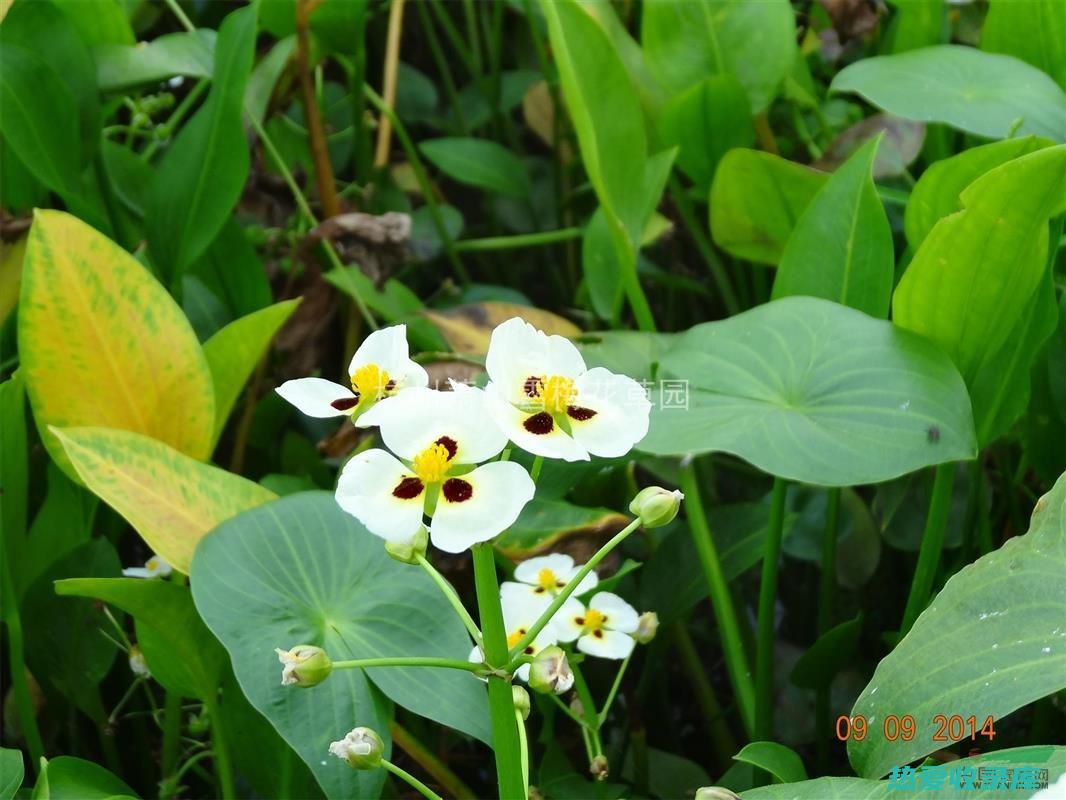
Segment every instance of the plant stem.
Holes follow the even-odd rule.
[[[727,668],[740,711],[744,727],[750,737],[754,728],[755,693],[751,674],[731,596],[712,537],[702,502],[700,490],[693,462],[683,462],[680,469],[680,486],[685,495],[686,513],[690,529],[708,585],[708,589],[720,636]]]
[[[532,246],[546,245],[580,238],[583,234],[583,230],[578,227],[570,227],[557,230],[526,234],[463,240],[455,242],[455,248],[458,252],[514,249]]]
[[[180,744],[182,723],[182,699],[179,693],[167,689],[164,705],[163,734],[161,765],[161,774],[164,781],[172,776],[177,768]]]
[[[403,780],[429,800],[442,800],[442,798],[431,790],[423,783],[409,773],[386,759],[381,759],[381,765],[389,772]]]
[[[817,628],[819,636],[823,635],[832,627],[836,577],[836,565],[837,543],[841,489],[837,486],[827,490],[826,525],[823,537],[821,570],[820,574]],[[815,704],[816,746],[818,762],[823,773],[828,769],[829,749],[830,712],[829,705],[830,697],[829,686],[816,689]]]
[[[429,17],[429,12],[426,2],[416,2],[415,4],[426,39],[436,66],[437,73],[441,76],[450,109],[453,114],[460,134],[466,136],[468,131],[460,106],[459,96],[450,66],[445,56],[432,21]]]
[[[489,675],[488,680],[489,701],[499,794],[500,800],[524,800],[521,767],[520,743],[515,718],[513,698],[510,681],[499,675]],[[477,544],[472,548],[475,582],[484,641],[484,652],[488,664],[493,667],[503,667],[508,661],[507,641],[499,595],[499,587],[491,542]]]
[[[568,717],[581,727],[584,728],[588,725],[585,720],[577,716],[557,695],[551,694],[550,697]]]
[[[787,490],[787,480],[775,476],[773,487],[767,537],[764,550],[759,602],[756,665],[756,713],[755,738],[761,741],[771,741],[773,737],[774,697],[773,685],[774,671],[774,630],[776,598],[783,528],[784,508]]]
[[[209,714],[212,733],[212,748],[214,755],[215,768],[220,784],[222,800],[233,800],[237,797],[225,729],[222,720],[222,713],[216,701],[213,699],[205,703]]]
[[[35,776],[40,768],[40,761],[44,754],[44,749],[35,714],[25,670],[24,657],[23,631],[10,566],[10,560],[5,553],[2,562],[3,620],[8,632],[8,653],[11,688],[22,732],[30,757],[30,766]]]
[[[602,755],[602,744],[598,735],[599,722],[596,713],[594,700],[578,664],[572,662],[571,667],[574,677],[574,688],[582,705],[582,709],[586,727],[590,733],[593,757]]]
[[[177,0],[163,0],[177,18],[186,31],[191,32],[195,31],[195,26],[182,9]]]
[[[400,43],[405,0],[391,0],[387,31],[382,91],[383,101],[391,110],[395,105]],[[388,165],[391,142],[392,126],[391,117],[383,117],[378,128],[378,136],[375,149],[374,168],[382,168]]]
[[[610,708],[614,701],[621,684],[624,675],[632,657],[632,650],[629,655],[623,660],[616,675],[602,709],[598,715],[597,726],[602,726],[607,717]]]
[[[683,623],[678,622],[671,626],[672,639],[683,670],[688,676],[716,754],[725,763],[730,763],[730,759],[737,749],[724,718],[724,713],[707,676],[708,671],[702,662],[690,635]]]
[[[297,75],[307,128],[309,145],[313,163],[319,200],[326,219],[341,214],[340,200],[337,194],[324,126],[311,75],[310,58],[309,15],[319,0],[297,0],[295,12],[297,44],[296,51]]]
[[[413,736],[408,730],[394,720],[390,724],[390,731],[394,743],[416,762],[441,785],[443,789],[457,800],[476,800],[476,795],[449,767]]]
[[[524,797],[528,797],[529,793],[529,751],[525,721],[521,711],[515,707],[515,717],[519,740],[521,761],[521,771],[523,782]]]
[[[582,579],[590,572],[619,544],[641,525],[638,517],[632,521],[622,530],[600,548],[558,593],[553,601],[510,652],[511,659],[507,669],[512,670],[518,665],[523,651],[536,637],[573,593]]]
[[[677,176],[671,175],[669,183],[670,194],[685,226],[709,270],[725,306],[730,315],[739,313],[740,307],[731,282],[725,270],[725,266],[715,251],[694,211],[691,201]]]
[[[530,473],[532,479],[535,483],[539,478],[543,465],[543,456],[537,455],[532,463]]]
[[[433,566],[422,554],[417,555],[419,565],[428,573],[457,613],[471,636],[475,644],[481,645],[482,640],[481,632],[460,599],[454,588]]]
[[[905,636],[928,603],[941,555],[950,508],[955,468],[954,462],[937,465],[931,497],[918,560],[899,635]]]
[[[414,656],[410,657],[389,657],[333,661],[333,669],[357,668],[362,669],[378,667],[426,667],[447,668],[473,672],[479,672],[483,666],[472,662],[446,658]]]

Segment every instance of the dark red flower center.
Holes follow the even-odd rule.
[[[358,405],[360,399],[358,393],[355,396],[342,398],[333,401],[329,404],[335,409],[341,411],[346,411]]]
[[[524,428],[531,433],[537,435],[545,435],[551,433],[555,425],[554,420],[549,412],[539,412],[526,418],[523,424]]]
[[[455,503],[460,503],[470,499],[473,493],[473,487],[469,482],[460,478],[448,478],[442,485],[442,494],[447,501]]]
[[[569,406],[567,409],[567,415],[575,421],[586,421],[595,416],[597,412],[588,408],[577,406]]]
[[[397,486],[393,489],[392,494],[399,499],[408,500],[418,497],[422,492],[424,488],[422,481],[418,477],[408,476],[403,478]]]

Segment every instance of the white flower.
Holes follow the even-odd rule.
[[[490,379],[486,392],[492,416],[516,445],[536,455],[570,461],[588,460],[590,456],[615,457],[626,454],[647,433],[651,406],[644,388],[631,378],[600,368],[587,369],[584,360],[572,342],[558,335],[548,336],[516,316],[493,330],[485,365]]]
[[[132,567],[123,569],[122,574],[128,577],[145,578],[168,577],[172,572],[172,568],[170,564],[164,560],[161,556],[154,555],[147,560],[144,567]]]
[[[490,540],[511,525],[534,493],[535,484],[519,463],[498,461],[471,468],[497,455],[506,443],[506,436],[491,422],[485,410],[483,391],[455,383],[451,393],[415,387],[370,410],[364,417],[366,424],[379,426],[383,442],[405,462],[378,448],[355,455],[343,468],[335,495],[341,507],[358,518],[373,534],[392,542],[410,541],[418,532],[425,514],[430,516],[429,533],[435,547],[456,554],[479,542]]]
[[[559,640],[566,642],[577,640],[577,649],[592,656],[614,659],[624,659],[633,650],[635,641],[632,635],[638,630],[639,618],[634,608],[621,598],[611,592],[600,592],[592,597],[587,608],[577,600],[570,599],[563,605],[554,621]]]
[[[341,740],[332,742],[329,747],[329,753],[344,760],[352,767],[358,769],[373,769],[379,766],[383,757],[384,745],[379,735],[370,728],[359,727],[352,730]]]
[[[551,554],[522,561],[516,568],[514,574],[516,581],[504,582],[501,586],[501,595],[517,594],[525,596],[532,595],[546,607],[557,594],[579,570],[570,556],[563,554]],[[573,595],[582,595],[595,587],[599,581],[595,572],[590,572],[580,581]]]
[[[544,606],[530,595],[501,595],[501,603],[508,648],[513,648],[523,638],[542,613]],[[523,655],[534,656],[543,649],[556,643],[558,639],[555,624],[557,617],[551,620],[537,635],[523,651]],[[518,667],[514,675],[525,682],[529,680],[530,664],[526,663]],[[479,646],[475,646],[468,657],[472,663],[481,663],[484,659],[483,652]]]
[[[410,359],[405,325],[396,325],[373,332],[362,343],[353,357],[349,366],[351,388],[320,378],[303,378],[287,381],[275,390],[283,398],[309,416],[320,418],[350,415],[361,428],[370,425],[359,416],[381,400],[396,396],[403,390],[412,387],[425,387],[429,382],[425,369]]]
[[[137,645],[132,645],[128,652],[128,661],[130,668],[134,675],[140,678],[147,678],[152,676],[143,653]]]

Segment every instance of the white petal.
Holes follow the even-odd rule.
[[[629,377],[612,373],[604,368],[594,368],[578,378],[574,385],[577,391],[575,405],[596,412],[591,418],[583,421],[570,417],[571,432],[575,440],[592,454],[604,457],[617,457],[625,454],[644,437],[648,429],[651,405],[644,387]]]
[[[548,336],[517,316],[496,327],[492,334],[486,358],[486,369],[491,380],[501,385],[504,396],[513,402],[522,402],[528,399],[522,391],[528,377],[547,377],[553,375],[575,378],[585,371],[585,364],[578,350],[569,340],[557,335]]]
[[[409,351],[406,335],[406,326],[401,324],[384,328],[370,333],[359,346],[349,365],[349,374],[353,374],[360,367],[372,364],[389,373],[391,378],[393,369],[409,359]]]
[[[509,581],[501,584],[500,589],[501,601],[506,601],[508,597],[517,597],[522,602],[534,603],[542,610],[548,607],[553,599],[552,595],[528,584],[520,582]]]
[[[401,457],[410,460],[436,442],[445,437],[456,443],[457,450],[453,460],[454,464],[475,464],[488,460],[500,452],[507,443],[507,435],[489,420],[485,405],[484,393],[480,390],[461,386],[456,391],[442,391],[421,387],[406,390],[377,404],[360,417],[360,424],[379,426],[384,443]]]
[[[517,565],[514,576],[517,580],[533,585],[537,584],[540,571],[544,569],[549,569],[558,577],[565,581],[572,574],[574,563],[572,558],[564,554],[554,553],[548,555],[532,558],[524,561]]]
[[[635,643],[633,638],[629,634],[607,629],[602,629],[597,632],[599,636],[592,634],[583,635],[577,642],[577,649],[590,655],[603,658],[614,659],[623,659],[631,653]]]
[[[458,553],[479,542],[490,540],[507,528],[515,521],[526,503],[533,497],[536,486],[526,471],[518,464],[509,461],[484,464],[459,478],[449,479],[465,481],[472,490],[470,497],[458,503],[448,499],[449,481],[444,482],[430,526],[430,536],[434,546],[447,552]]]
[[[124,568],[122,571],[123,576],[138,578],[146,578],[155,577],[155,575],[146,568],[142,567],[133,567],[129,568]]]
[[[531,665],[527,663],[528,664],[523,664],[518,667],[515,672],[515,676],[523,682],[528,682],[530,669]]]
[[[412,499],[400,499],[392,492],[410,472],[402,463],[384,450],[372,449],[356,455],[345,465],[338,482],[335,498],[342,509],[358,518],[370,532],[388,541],[405,542],[418,533],[422,520],[426,489]]]
[[[579,624],[578,619],[584,619],[586,612],[584,605],[579,601],[571,597],[563,605],[552,619],[552,623],[559,641],[564,642],[571,642],[581,636],[584,630],[583,622]]]
[[[479,664],[484,662],[484,658],[482,650],[479,645],[475,645],[468,656],[468,661],[472,663]]]
[[[325,418],[347,415],[350,410],[338,410],[331,405],[332,401],[356,399],[356,395],[348,387],[320,378],[302,378],[287,381],[275,389],[276,393],[307,415],[318,418]]]
[[[582,595],[595,588],[598,584],[598,576],[594,570],[588,573],[579,583],[573,594],[576,595]],[[575,568],[574,573],[579,569],[580,568]]]
[[[599,611],[607,618],[604,623],[607,628],[626,633],[631,633],[636,631],[639,621],[639,616],[635,609],[623,599],[617,595],[609,592],[599,592],[590,599],[589,608]]]
[[[501,389],[496,383],[490,383],[485,390],[485,397],[487,409],[498,426],[515,445],[528,452],[548,458],[559,458],[568,461],[590,460],[588,452],[555,423],[551,432],[544,434],[531,433],[524,424],[531,414],[516,407],[501,395]]]
[[[520,592],[514,591],[504,592],[501,585],[501,603],[505,627],[509,632],[520,628],[529,629],[550,604],[550,599],[546,601],[541,599],[544,595],[536,595],[530,592]],[[526,590],[530,587],[519,584],[511,584],[523,586]]]

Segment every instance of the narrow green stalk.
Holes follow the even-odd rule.
[[[191,32],[195,31],[195,26],[180,6],[177,0],[164,0],[165,3],[179,21],[186,31]]]
[[[478,72],[471,58],[470,49],[445,9],[446,3],[442,0],[429,0],[429,6],[437,18],[439,24],[459,60],[463,63],[472,79],[476,81],[478,77]]]
[[[530,474],[533,481],[536,482],[539,478],[543,466],[544,456],[536,455],[531,466]]]
[[[171,114],[165,123],[157,128],[154,133],[155,138],[151,141],[139,155],[140,159],[144,161],[150,161],[165,140],[173,136],[174,131],[181,123],[201,96],[206,92],[210,85],[210,80],[205,78],[196,83],[186,95]]]
[[[783,529],[784,509],[787,490],[787,480],[775,476],[773,487],[767,537],[764,549],[759,601],[756,664],[756,713],[755,738],[761,741],[771,741],[773,737],[774,697],[773,689],[774,667],[774,633],[775,607]]]
[[[493,733],[493,740],[500,800],[524,800],[521,767],[520,743],[515,719],[513,698],[510,680],[498,675],[489,675],[488,680],[489,702]],[[475,583],[484,641],[484,651],[488,665],[502,668],[508,661],[507,636],[503,620],[498,581],[491,543],[479,543],[472,548]]]
[[[633,654],[631,650],[629,655],[623,660],[616,675],[602,709],[599,713],[597,725],[600,726],[604,723],[621,685],[623,677],[630,662]]]
[[[932,492],[918,560],[900,631],[901,637],[906,635],[919,615],[927,606],[941,555],[951,503],[955,466],[954,462],[937,465]]]
[[[685,495],[686,513],[690,529],[707,582],[710,597],[715,615],[727,668],[740,711],[743,724],[750,737],[754,727],[755,691],[732,599],[711,534],[703,506],[694,464],[690,461],[682,463],[680,470],[680,487]]]
[[[2,559],[3,620],[8,632],[8,658],[11,688],[22,732],[30,757],[30,767],[35,775],[40,768],[40,761],[44,754],[44,749],[35,714],[25,670],[23,632],[9,561],[6,555]]]
[[[215,770],[220,784],[221,800],[235,800],[237,796],[226,731],[222,719],[222,713],[216,701],[212,699],[206,703],[211,725],[212,737],[212,748],[214,755]]]
[[[681,216],[683,224],[695,243],[696,247],[709,270],[725,306],[730,315],[739,313],[740,309],[731,281],[726,273],[724,264],[715,252],[696,215],[689,198],[676,175],[671,175],[669,183],[670,194]]]
[[[570,227],[557,230],[516,235],[463,240],[455,242],[455,249],[459,252],[504,250],[552,244],[581,238],[584,230],[579,227]]]
[[[529,749],[525,722],[522,713],[519,709],[515,708],[515,718],[518,732],[521,760],[521,771],[523,782],[524,792],[523,797],[528,797],[529,793]]]
[[[823,635],[832,627],[835,597],[837,540],[841,490],[838,486],[827,490],[826,524],[822,544],[822,556],[819,589],[817,628],[819,636]],[[823,773],[828,769],[829,753],[830,709],[829,705],[830,697],[829,686],[816,689],[815,704],[815,721],[817,758]]]
[[[574,677],[574,687],[582,706],[585,725],[589,732],[594,757],[602,754],[602,743],[598,735],[599,721],[596,713],[594,699],[578,664],[572,662],[571,667]]]
[[[476,800],[475,794],[448,766],[405,728],[394,720],[389,725],[394,744],[404,751],[409,757],[417,763],[448,793],[456,800]],[[288,794],[280,793],[279,797],[288,797]]]
[[[465,137],[468,133],[467,125],[463,116],[457,88],[448,60],[445,56],[425,2],[416,2],[415,4],[426,39],[428,45],[439,75],[441,76],[448,102],[450,112],[454,114],[459,133]]]
[[[577,716],[557,695],[552,694],[548,695],[564,713],[580,727],[584,728],[587,724],[585,720]]]
[[[441,591],[458,615],[475,643],[480,645],[482,640],[481,632],[460,599],[453,586],[433,566],[423,555],[419,554],[417,558],[419,565],[424,569]]]
[[[618,545],[640,526],[640,519],[638,518],[630,522],[626,527],[600,548],[558,593],[553,601],[517,644],[511,649],[508,670],[513,670],[520,662],[522,652],[536,637],[573,593],[583,578],[590,572]]]
[[[473,672],[481,671],[482,665],[467,661],[436,657],[384,657],[376,658],[333,661],[333,669],[344,669],[355,668],[362,669],[378,667],[426,667],[447,668]]]
[[[689,680],[719,763],[729,764],[732,757],[737,751],[733,738],[725,721],[725,715],[708,677],[708,671],[696,648],[691,636],[683,623],[678,622],[671,626],[671,637],[682,668]]]
[[[424,796],[428,800],[442,800],[442,798],[430,789],[423,783],[409,773],[386,759],[382,758],[381,763],[382,767],[411,786]]]

